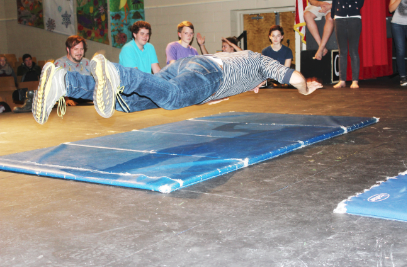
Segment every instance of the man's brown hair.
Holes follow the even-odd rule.
[[[134,36],[133,34],[138,34],[139,30],[142,28],[148,29],[150,37],[152,33],[151,26],[148,22],[142,21],[137,21],[130,27],[130,31],[132,32],[132,37],[134,40]]]
[[[83,37],[77,35],[73,35],[67,38],[65,45],[66,43],[66,48],[70,49],[82,42],[83,44],[84,52],[88,51],[87,50],[87,46],[86,41]]]
[[[188,21],[185,21],[181,22],[179,25],[178,23],[177,29],[179,33],[181,33],[183,28],[185,27],[189,27],[190,28],[194,31],[194,27],[192,23]]]

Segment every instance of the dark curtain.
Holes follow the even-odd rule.
[[[370,79],[378,77],[391,75],[393,73],[392,62],[392,38],[387,38],[386,23],[386,18],[389,14],[388,9],[389,0],[365,0],[364,5],[361,10],[362,22],[362,29],[359,46],[360,66],[360,71],[359,80]],[[352,75],[349,54],[348,56],[347,80],[352,80]]]

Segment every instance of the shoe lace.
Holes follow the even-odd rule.
[[[58,101],[57,114],[59,117],[63,118],[64,114],[65,116],[66,110],[66,104],[64,96],[61,96]]]
[[[130,112],[130,108],[129,107],[123,99],[121,95],[123,92],[125,87],[123,86],[119,87],[118,86],[116,94],[117,96],[117,100],[119,104],[126,113],[129,113]]]

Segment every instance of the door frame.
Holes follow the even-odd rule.
[[[243,15],[250,14],[268,13],[295,12],[295,6],[285,6],[281,7],[259,8],[258,9],[236,10],[231,10],[231,36],[238,36],[242,33],[244,28],[244,24]],[[295,66],[298,71],[300,67],[300,57],[302,48],[300,36],[296,31],[295,33],[295,53],[296,59]],[[294,27],[294,21],[293,24]]]

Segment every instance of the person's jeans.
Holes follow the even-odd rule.
[[[358,81],[359,78],[360,62],[358,51],[359,44],[359,40],[362,26],[360,18],[340,18],[334,20],[335,29],[336,37],[338,43],[339,53],[339,75],[341,81],[346,81],[347,77],[347,65],[348,43],[349,45],[349,52],[351,61],[352,73],[352,81]]]
[[[95,85],[95,81],[93,77],[90,75],[83,75],[78,72],[67,72],[65,79],[66,88],[67,92],[66,96],[69,97],[80,99],[93,100],[93,93]]]
[[[396,58],[397,66],[400,77],[406,77],[405,58],[406,43],[407,31],[407,25],[403,25],[392,23],[391,23],[393,39],[394,41],[396,52]]]
[[[222,69],[213,61],[203,56],[195,56],[179,60],[165,67],[158,73],[154,75],[143,72],[135,68],[128,68],[116,63],[113,63],[119,73],[121,82],[120,86],[125,88],[120,95],[126,104],[123,109],[119,101],[116,101],[115,109],[119,111],[131,112],[160,107],[170,110],[177,109],[201,103],[219,89],[222,78]],[[67,72],[65,78],[67,93],[67,97],[79,98],[93,100],[93,94],[95,82],[92,76],[82,75],[77,72]]]
[[[139,103],[140,96],[148,99],[159,107],[169,110],[177,109],[201,103],[213,94],[219,89],[222,79],[222,69],[214,62],[204,56],[194,56],[181,59],[165,67],[158,73],[154,75],[142,72],[134,68],[127,68],[115,63],[113,63],[119,72],[121,84],[124,88],[122,95],[124,101],[130,109],[129,112],[142,110],[147,108],[151,108],[146,101]],[[116,109],[119,110],[116,104]]]
[[[93,100],[93,94],[95,86],[95,81],[92,75],[83,75],[77,72],[67,72],[65,79],[66,88],[67,92],[66,96],[74,98],[81,99]],[[145,97],[138,96],[137,94],[132,94],[130,95],[122,96],[122,98],[129,102],[138,104],[135,106],[128,112],[138,111],[148,109],[158,108],[159,107],[149,99]],[[118,102],[116,102],[116,110],[120,111],[124,111]]]

